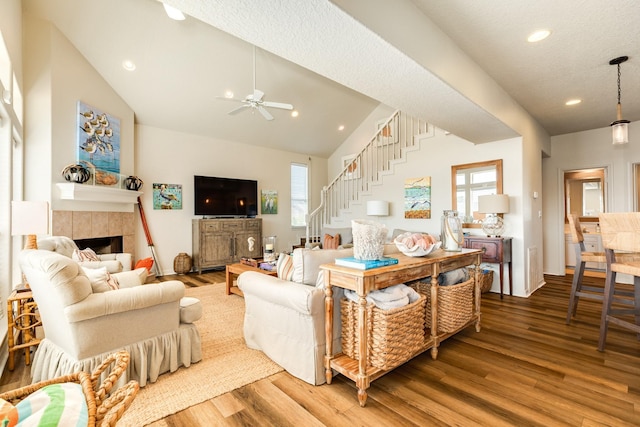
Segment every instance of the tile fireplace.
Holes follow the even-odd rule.
[[[75,211],[64,211],[58,210],[52,212],[52,234],[67,236],[74,240],[81,249],[92,247],[95,251],[94,244],[101,247],[109,246],[109,252],[122,252],[131,253],[135,261],[135,217],[134,212]],[[116,245],[120,245],[120,250],[113,250],[114,240]],[[98,240],[90,244],[86,244],[86,239]]]

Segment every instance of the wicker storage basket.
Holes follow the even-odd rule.
[[[407,361],[418,351],[423,347],[425,339],[424,330],[426,299],[422,294],[418,300],[405,306],[388,310],[379,309],[372,304],[367,304],[367,312],[368,356],[367,364],[385,370],[391,369]],[[342,339],[342,350],[344,354],[359,361],[358,318],[358,304],[343,297],[341,301]]]
[[[493,270],[488,269],[486,270],[481,270],[479,276],[479,283],[482,294],[488,292],[491,288],[493,281],[493,274],[494,274]],[[469,269],[469,272],[472,278],[475,270]]]
[[[437,333],[448,333],[456,331],[473,317],[474,307],[474,280],[472,279],[459,284],[446,286],[438,286],[437,311],[437,322],[438,328]],[[412,287],[427,298],[426,309],[425,328],[430,330],[431,326],[431,283],[419,281],[411,284]]]

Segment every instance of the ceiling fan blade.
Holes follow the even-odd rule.
[[[261,91],[257,89],[255,89],[253,94],[252,97],[253,101],[259,101],[263,99],[264,93]]]
[[[274,119],[272,115],[264,108],[261,106],[257,106],[258,111],[262,114],[265,119],[270,121]]]
[[[237,102],[241,102],[245,101],[243,99],[233,98],[229,98],[220,96],[216,96],[216,99],[228,101]]]
[[[291,104],[275,102],[269,102],[265,101],[264,103],[263,101],[263,106],[268,107],[284,109],[289,110],[293,110],[293,106]]]
[[[233,115],[237,114],[245,109],[249,107],[249,105],[243,105],[235,109],[228,112],[229,115]]]

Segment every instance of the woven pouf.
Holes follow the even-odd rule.
[[[174,258],[173,267],[175,274],[184,274],[190,272],[192,267],[192,259],[188,254],[184,253],[180,253]]]

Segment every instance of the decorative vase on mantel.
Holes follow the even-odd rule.
[[[78,164],[70,164],[63,169],[61,173],[65,180],[69,182],[73,182],[82,184],[86,182],[90,179],[91,173],[87,168],[82,165]]]
[[[128,176],[124,181],[125,186],[127,190],[136,191],[138,191],[143,186],[143,182],[139,177],[135,176]]]

